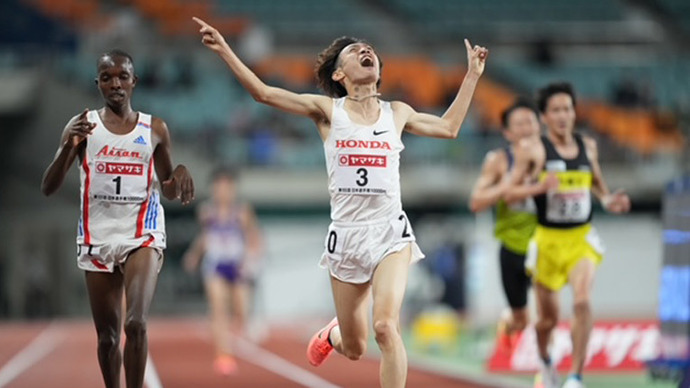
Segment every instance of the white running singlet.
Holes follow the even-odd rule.
[[[368,126],[353,123],[344,108],[345,98],[334,99],[330,133],[324,144],[331,201],[331,222],[324,244],[324,251],[319,265],[328,268],[331,276],[345,282],[359,284],[370,281],[379,263],[389,255],[411,246],[410,262],[414,263],[424,257],[416,242],[412,227],[402,209],[400,187],[399,164],[400,153],[404,147],[395,126],[390,102],[380,101],[380,115],[375,124]]]
[[[87,115],[88,121],[97,124],[87,139],[85,155],[80,166],[81,194],[81,215],[79,220],[77,242],[79,246],[89,248],[90,254],[99,260],[92,260],[94,268],[83,268],[98,270],[112,270],[112,261],[121,262],[127,257],[105,257],[106,252],[128,252],[129,247],[149,246],[161,249],[165,248],[165,221],[158,188],[158,180],[154,169],[151,118],[150,114],[138,113],[138,122],[132,131],[123,135],[114,134],[105,127],[97,111],[89,111]],[[83,255],[80,248],[79,257]]]
[[[333,108],[330,133],[324,144],[331,208],[331,217],[334,222],[355,222],[385,219],[402,212],[400,193],[399,158],[404,147],[395,126],[390,102],[380,100],[380,114],[376,123],[370,126],[360,125],[352,122],[344,108],[345,97],[333,100]]]

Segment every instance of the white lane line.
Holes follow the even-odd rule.
[[[301,368],[282,358],[243,339],[235,337],[235,340],[237,356],[247,361],[292,381],[311,388],[341,388],[333,384],[310,372]]]
[[[292,381],[310,388],[342,388],[282,358],[244,339],[238,337],[234,337],[235,355],[236,356],[259,367]],[[210,342],[211,340],[208,335],[208,330],[204,327],[197,325],[197,335],[205,341]]]
[[[409,360],[408,365],[419,370],[435,374],[461,380],[465,383],[476,384],[482,386],[490,386],[496,388],[529,388],[533,386],[527,382],[514,378],[489,375],[485,373],[479,376],[475,376],[468,372],[459,370],[451,370],[449,367],[438,364],[432,360],[421,357],[409,356]]]
[[[0,388],[4,387],[55,349],[63,337],[58,334],[58,330],[55,324],[51,324],[45,329],[28,345],[24,348],[0,368]]]
[[[144,382],[147,388],[163,388],[163,386],[156,369],[151,356],[148,353],[147,357],[147,361],[144,378]]]

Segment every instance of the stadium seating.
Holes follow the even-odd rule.
[[[685,32],[686,38],[690,35],[690,2],[683,0],[660,0],[656,3],[666,15],[670,17],[678,23],[681,29]]]
[[[373,16],[361,11],[356,2],[345,2],[338,0],[302,0],[282,1],[264,0],[240,1],[218,0],[215,5],[219,13],[225,15],[244,16],[259,22],[272,30],[279,44],[305,44],[322,43],[324,35],[330,38],[341,35],[368,36],[376,29],[377,21]]]
[[[476,92],[473,108],[479,113],[469,119],[464,132],[481,133],[497,129],[499,113],[518,94],[531,93],[540,86],[556,80],[568,80],[574,84],[581,101],[579,114],[583,121],[622,144],[645,154],[673,145],[681,144],[677,125],[663,113],[675,109],[682,91],[690,91],[689,59],[678,56],[672,61],[660,60],[623,66],[613,63],[587,61],[541,66],[525,61],[493,61]],[[289,43],[284,50],[266,58],[254,67],[260,77],[299,91],[314,91],[313,72],[315,52],[306,55],[288,49],[318,43],[321,47],[333,37],[341,35],[370,36],[376,30],[378,21],[372,14],[363,11],[363,4],[336,0],[253,1],[121,0],[157,27],[159,41],[175,42],[178,35],[195,36],[196,28],[188,19],[191,14],[208,19],[233,39],[252,23],[258,22],[272,31],[279,44]],[[482,2],[470,0],[391,0],[388,4],[401,23],[405,23],[445,42],[457,40],[458,31],[471,31],[480,35],[508,25],[536,28],[583,21],[588,23],[615,22],[624,19],[624,6],[618,1],[535,0],[529,3],[501,0]],[[254,104],[223,66],[211,67],[200,65],[195,57],[190,57],[195,67],[193,81],[184,87],[139,84],[136,98],[137,105],[166,117],[173,131],[188,137],[236,124],[228,124],[237,114],[250,114],[251,127],[262,127],[261,119],[267,116],[267,110]],[[418,50],[414,53],[382,54],[385,64],[382,92],[386,98],[401,98],[421,110],[440,112],[455,94],[464,74],[462,66],[444,63]],[[44,14],[67,25],[87,28],[93,21],[107,19],[106,4],[95,0],[25,0]],[[658,110],[625,110],[609,104],[613,87],[624,75],[652,86],[655,106]],[[278,122],[275,160],[300,163],[281,148],[290,136],[319,140],[309,123],[284,116]],[[167,57],[136,55],[138,72],[150,69],[159,77],[173,78],[183,70],[174,56],[187,55],[182,44]],[[72,56],[64,56],[59,59],[60,68],[74,80],[81,80],[86,88],[92,88],[91,78],[83,76],[93,71],[93,64]],[[659,4],[680,15],[689,12],[684,0],[664,0]],[[233,145],[214,144],[219,153],[228,155]]]
[[[620,20],[623,14],[621,5],[616,1],[604,1],[590,0],[573,2],[568,0],[537,0],[529,2],[506,0],[485,1],[463,0],[439,0],[435,1],[417,0],[391,0],[414,26],[435,38],[446,39],[457,36],[458,31],[472,31],[473,35],[482,36],[491,36],[498,30],[506,27],[506,23],[528,29],[536,27],[545,28],[559,23],[584,21],[591,22]]]

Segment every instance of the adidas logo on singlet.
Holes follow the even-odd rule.
[[[135,139],[134,142],[136,144],[140,144],[145,145],[147,144],[143,137],[141,135]]]

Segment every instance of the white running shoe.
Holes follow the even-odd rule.
[[[582,381],[579,380],[573,377],[569,377],[566,381],[562,388],[585,388],[585,386]]]
[[[560,378],[556,369],[553,365],[547,365],[542,362],[540,364],[539,371],[535,377],[534,384],[534,388],[560,388]]]

